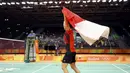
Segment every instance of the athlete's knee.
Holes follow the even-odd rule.
[[[71,64],[71,68],[74,69],[77,67],[73,64]]]
[[[70,67],[73,69],[75,69],[75,67],[73,66]]]
[[[68,67],[62,66],[62,70],[66,69]]]
[[[76,66],[72,66],[71,64],[71,68],[77,73],[80,73],[80,71],[78,70]]]

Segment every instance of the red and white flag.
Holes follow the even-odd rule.
[[[76,31],[77,29],[77,31],[84,40],[90,45],[91,45],[98,40],[99,40],[99,39],[101,36],[107,38],[108,38],[110,30],[109,27],[100,25],[89,21],[82,18],[76,14],[72,12],[68,9],[64,7],[63,6],[62,12],[65,16],[69,22],[73,27],[73,29],[74,27]]]

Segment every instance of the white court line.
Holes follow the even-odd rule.
[[[25,63],[13,63],[12,61],[12,63],[0,62],[1,65],[6,64],[4,65],[9,64],[27,64]]]
[[[113,64],[112,65],[117,68],[126,73],[130,73],[117,66]]]
[[[19,63],[15,62],[10,63],[12,62],[9,63],[5,62],[0,62],[0,66],[1,65],[5,64],[3,65],[10,64],[46,64],[46,63],[27,63],[21,62],[22,63],[17,62]],[[56,63],[52,63],[50,64],[54,64]],[[48,64],[50,63],[47,63],[47,65]]]
[[[130,66],[126,64],[122,64],[128,67],[130,67]]]
[[[31,73],[36,73],[37,72],[50,66],[51,65],[53,64],[48,64],[50,65],[44,66],[41,68],[37,70],[36,70],[33,72]]]
[[[108,71],[106,72],[111,71],[117,71],[115,70],[90,70],[80,69],[80,71]],[[72,70],[70,73],[72,73],[74,71]]]

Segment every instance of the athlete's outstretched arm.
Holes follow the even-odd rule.
[[[62,15],[64,16],[64,21],[63,26],[65,30],[70,30],[70,28],[67,18],[66,19],[65,15]]]

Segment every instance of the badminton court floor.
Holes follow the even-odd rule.
[[[42,62],[38,63],[16,63],[12,62],[14,63],[8,62],[0,62],[0,73],[63,73],[63,72],[61,68],[61,63],[53,63],[49,62],[45,63]],[[77,63],[77,67],[78,67],[81,73],[130,73],[130,64],[113,64],[105,63],[107,64],[103,63],[104,64],[98,63],[89,63],[85,62],[87,63]],[[70,67],[69,65],[68,67],[69,73],[75,73]]]

